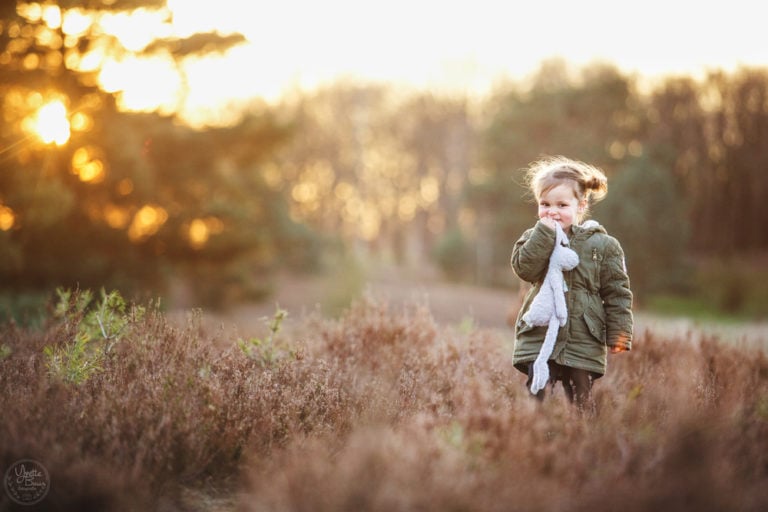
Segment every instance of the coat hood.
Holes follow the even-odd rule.
[[[573,225],[572,227],[573,237],[586,238],[594,234],[599,233],[607,234],[607,230],[600,224],[596,221],[591,219],[586,221],[579,225]]]

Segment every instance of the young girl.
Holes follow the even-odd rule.
[[[517,276],[534,285],[525,298],[516,321],[513,363],[518,370],[527,374],[529,389],[533,378],[533,363],[539,354],[548,326],[530,326],[522,319],[540,288],[548,268],[550,255],[554,249],[556,222],[568,236],[570,248],[577,253],[580,263],[572,270],[563,272],[567,318],[565,325],[560,328],[548,363],[550,384],[561,381],[568,399],[582,408],[591,400],[592,382],[606,372],[607,352],[616,353],[630,350],[633,329],[632,296],[621,244],[594,220],[584,222],[590,203],[601,199],[607,193],[607,179],[599,169],[587,164],[562,157],[541,159],[530,166],[528,173],[529,184],[538,204],[538,221],[534,227],[525,231],[514,246],[511,263]],[[535,395],[542,401],[544,394],[543,389]]]

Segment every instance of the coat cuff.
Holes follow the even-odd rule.
[[[539,220],[535,225],[530,237],[528,241],[533,241],[532,243],[536,244],[544,248],[549,248],[553,251],[556,237],[556,232]]]
[[[632,343],[631,342],[631,336],[626,333],[618,333],[613,335],[609,336],[607,344],[609,348],[619,348],[625,351],[630,351]]]

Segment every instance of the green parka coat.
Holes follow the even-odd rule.
[[[588,221],[584,224],[571,226],[570,247],[579,255],[579,264],[572,271],[563,271],[567,287],[566,298],[568,317],[566,324],[559,329],[556,343],[550,360],[565,366],[592,371],[597,378],[605,373],[607,361],[607,347],[615,347],[630,351],[633,330],[632,297],[629,280],[625,267],[623,251],[618,241],[607,234],[606,230],[595,221]],[[516,321],[513,363],[518,370],[527,374],[529,364],[537,358],[548,326],[529,326],[521,319],[537,293],[548,269],[549,257],[554,248],[555,232],[540,221],[532,228],[527,230],[515,244],[511,259],[511,264],[517,276],[533,285],[525,297]]]

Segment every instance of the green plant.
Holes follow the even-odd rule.
[[[472,316],[467,315],[462,318],[460,323],[458,327],[460,332],[465,335],[468,335],[478,328],[477,324]]]
[[[269,333],[265,339],[257,337],[252,337],[247,340],[237,339],[237,345],[247,357],[257,362],[260,367],[265,368],[272,367],[280,360],[284,358],[287,352],[277,344],[276,337],[281,328],[282,323],[289,313],[278,306],[272,318],[268,324]]]
[[[118,342],[132,318],[126,312],[126,302],[117,290],[107,293],[102,288],[100,301],[94,304],[92,291],[88,290],[74,292],[60,288],[56,290],[58,300],[54,308],[54,317],[62,321],[68,332],[76,332],[71,339],[57,346],[48,345],[44,349],[50,373],[72,383],[79,384],[87,380],[93,373],[101,370],[104,358],[109,355]],[[133,319],[139,319],[144,315],[144,308],[138,307],[132,310]]]

